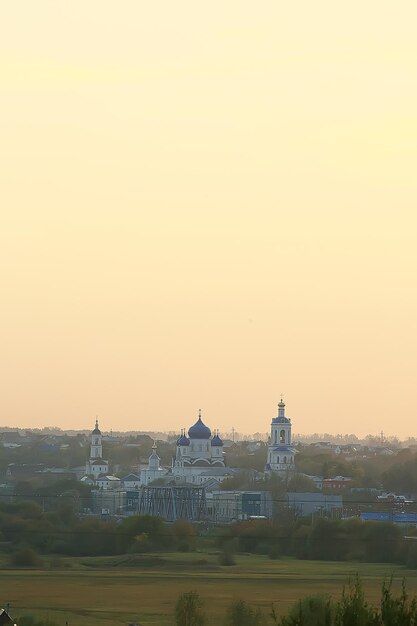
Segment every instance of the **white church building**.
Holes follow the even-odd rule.
[[[165,468],[160,468],[160,458],[157,453],[157,446],[155,441],[152,447],[152,452],[149,458],[147,467],[142,468],[140,472],[140,485],[146,486],[154,481],[159,479],[163,477],[167,474],[169,470]]]
[[[278,405],[278,415],[272,419],[271,426],[271,433],[267,451],[267,462],[265,468],[266,471],[277,473],[280,477],[285,478],[291,473],[295,471],[295,465],[294,461],[295,455],[295,450],[292,446],[291,433],[292,426],[290,418],[285,415],[285,404],[282,398]]]
[[[201,417],[201,411],[200,409],[197,422],[189,428],[187,437],[184,429],[177,441],[175,459],[173,460],[172,473],[175,478],[176,482],[184,482],[196,485],[201,485],[209,481],[214,480],[219,483],[233,472],[225,467],[223,447],[223,442],[219,435],[218,431],[212,433],[209,427],[204,424]]]
[[[176,442],[176,450],[171,467],[161,467],[155,441],[147,465],[141,468],[139,475],[131,474],[120,480],[109,475],[109,462],[103,458],[102,434],[97,419],[91,435],[90,456],[86,463],[85,474],[81,480],[86,483],[98,486],[102,489],[129,488],[138,489],[142,486],[147,486],[162,478],[168,483],[173,481],[177,484],[188,484],[215,488],[226,478],[235,474],[239,470],[225,467],[223,443],[218,431],[213,432],[202,420],[200,409],[197,421],[188,429],[188,433],[183,429]],[[295,471],[295,449],[292,445],[291,434],[291,419],[285,415],[285,404],[282,398],[278,405],[278,415],[272,419],[270,438],[268,444],[265,472],[278,474],[281,478],[285,478]]]
[[[90,456],[86,463],[86,475],[96,479],[101,475],[106,475],[109,470],[109,465],[108,461],[103,459],[102,434],[99,427],[97,418],[96,420],[95,427],[91,434]]]

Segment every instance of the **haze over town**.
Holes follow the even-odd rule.
[[[0,423],[8,426],[88,429],[97,414],[107,429],[176,431],[192,422],[201,406],[209,424],[223,431],[266,432],[282,392],[299,432],[385,433],[403,438],[415,435],[416,307],[416,187],[415,164],[417,92],[415,32],[416,4],[406,1],[408,19],[394,19],[390,6],[377,2],[351,3],[349,13],[333,2],[312,3],[236,2],[202,4],[183,0],[170,4],[125,2],[123,11],[114,11],[114,2],[93,0],[86,3],[26,3],[23,15],[20,3],[3,3],[0,20],[7,25],[0,39],[0,129],[2,302],[0,316]]]

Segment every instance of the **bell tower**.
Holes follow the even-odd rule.
[[[282,396],[278,406],[278,415],[272,419],[271,426],[271,432],[270,441],[268,446],[267,457],[266,470],[274,472],[284,477],[295,470],[294,457],[295,459],[295,450],[292,446],[291,435],[292,424],[290,419],[285,414],[285,405]]]
[[[99,431],[98,419],[96,419],[95,426],[94,430],[92,431],[91,438],[90,456],[90,460],[98,459],[102,459],[102,434],[100,430]]]

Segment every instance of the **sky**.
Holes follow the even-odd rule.
[[[201,407],[206,424],[222,431],[267,432],[282,392],[295,431],[416,436],[417,86],[416,5],[414,1],[315,1],[180,0],[172,1],[110,0],[17,0],[0,4],[0,426],[90,428],[98,414],[102,430],[178,430],[193,424]]]

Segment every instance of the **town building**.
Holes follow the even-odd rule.
[[[417,513],[409,513],[392,511],[390,512],[363,512],[359,515],[362,521],[387,522],[396,524],[405,527],[412,526],[417,527]]]
[[[270,519],[272,516],[272,499],[271,492],[267,491],[244,491],[240,490],[230,491],[222,491],[218,490],[210,493],[206,493],[207,507],[207,515],[212,521],[221,523],[241,520],[256,519]]]
[[[120,515],[125,514],[127,505],[127,495],[126,491],[119,489],[100,489],[91,491],[92,505],[92,512],[101,515]]]
[[[339,476],[335,476],[337,477],[323,479],[322,484],[322,490],[333,493],[342,492],[351,487],[352,479],[351,477]]]
[[[124,489],[128,490],[127,491],[131,490],[135,490],[139,488],[140,484],[140,476],[136,474],[132,473],[121,479],[122,484]]]
[[[286,496],[286,505],[301,517],[305,517],[313,515],[337,517],[341,517],[343,508],[343,499],[341,495],[325,495],[321,493],[307,492],[289,492]]]

